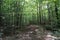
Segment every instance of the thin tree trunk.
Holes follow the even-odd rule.
[[[58,10],[56,2],[55,3],[55,10],[57,21],[59,19],[58,14]]]
[[[51,14],[49,4],[47,4],[48,10],[48,24],[50,24],[51,20],[51,16],[50,18]]]
[[[58,13],[57,3],[55,2],[54,1],[55,5],[55,10],[57,22],[57,26],[56,24],[57,27],[59,23],[58,20],[59,20]]]

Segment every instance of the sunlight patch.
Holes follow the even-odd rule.
[[[24,0],[27,2],[29,2],[29,0]]]

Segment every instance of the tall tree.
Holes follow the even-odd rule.
[[[57,26],[56,24],[57,28],[60,28],[59,22],[59,18],[58,9],[58,3],[57,2],[59,1],[54,1],[55,5],[55,10],[57,22]]]

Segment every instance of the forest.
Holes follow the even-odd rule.
[[[0,0],[0,38],[2,38],[2,40],[45,40],[44,37],[48,34],[50,34],[56,37],[60,37],[60,0]],[[23,38],[24,36],[24,34],[26,38],[25,39]],[[10,39],[5,39],[9,37],[10,37]],[[22,35],[22,39],[21,37]]]

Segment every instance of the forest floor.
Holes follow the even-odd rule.
[[[40,28],[40,29],[39,31],[39,26],[35,25],[31,25],[28,27],[29,29],[30,30],[23,33],[20,33],[16,35],[12,36],[8,36],[4,38],[0,38],[0,40],[44,40],[44,37],[47,35],[44,34],[44,30],[41,30],[44,28]],[[37,29],[37,27],[38,27],[38,28]]]

